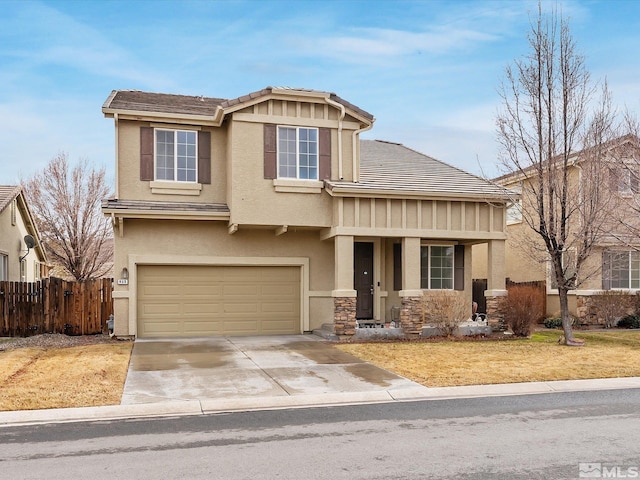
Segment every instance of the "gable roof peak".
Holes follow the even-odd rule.
[[[19,185],[0,185],[0,213],[22,192],[22,187]]]

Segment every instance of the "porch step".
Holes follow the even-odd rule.
[[[324,323],[320,329],[313,329],[312,333],[325,339],[331,341],[338,341],[339,337],[335,333],[335,329],[334,324],[330,323]]]

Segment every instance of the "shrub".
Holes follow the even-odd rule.
[[[434,290],[432,291],[425,291],[423,295],[423,324],[427,323],[431,324],[440,330],[441,334],[448,337],[453,335],[459,324],[469,319],[471,313],[471,309],[470,305],[462,291],[448,290]]]
[[[626,315],[630,309],[634,306],[635,298],[626,291],[614,290],[608,290],[591,297],[591,304],[595,309],[597,314],[604,322],[605,328],[610,328],[614,326],[616,320]]]
[[[544,324],[545,328],[553,329],[562,328],[562,319],[557,317],[555,318],[548,318],[544,320]]]
[[[531,334],[532,326],[544,313],[544,298],[538,288],[527,285],[517,285],[510,288],[509,289],[505,304],[505,319],[507,324],[515,336],[527,337]]]
[[[619,320],[617,324],[618,328],[623,328],[636,329],[640,328],[640,316],[637,314],[631,314],[633,315],[628,315]]]

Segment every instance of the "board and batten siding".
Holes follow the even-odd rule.
[[[389,236],[405,236],[416,233],[420,236],[431,236],[443,238],[450,238],[454,232],[457,238],[473,239],[475,237],[486,239],[495,233],[499,239],[504,236],[505,223],[504,208],[483,202],[405,199],[371,198],[338,198],[334,203],[334,228],[340,229],[342,234],[354,233],[359,235],[378,234]]]

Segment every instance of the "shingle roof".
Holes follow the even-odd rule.
[[[352,188],[364,191],[377,190],[408,193],[450,196],[463,196],[495,198],[506,198],[505,191],[502,187],[497,186],[484,179],[399,144],[377,140],[360,140],[360,183],[332,181],[326,182],[331,186]]]
[[[213,115],[217,107],[221,105],[227,100],[218,98],[211,98],[199,96],[192,96],[156,93],[128,90],[118,90],[113,92],[104,104],[104,108],[151,112],[163,112],[170,113],[204,115]]]
[[[20,194],[22,190],[22,186],[8,185],[0,185],[0,213]]]
[[[334,93],[308,89],[301,89],[281,87],[265,87],[267,88],[233,99],[211,98],[210,97],[178,95],[128,90],[114,90],[105,102],[103,108],[108,109],[163,113],[214,116],[218,107],[225,109],[248,102],[254,99],[269,95],[275,91],[315,93],[329,95],[330,99],[357,113],[370,121],[374,119],[373,115],[341,98]]]

